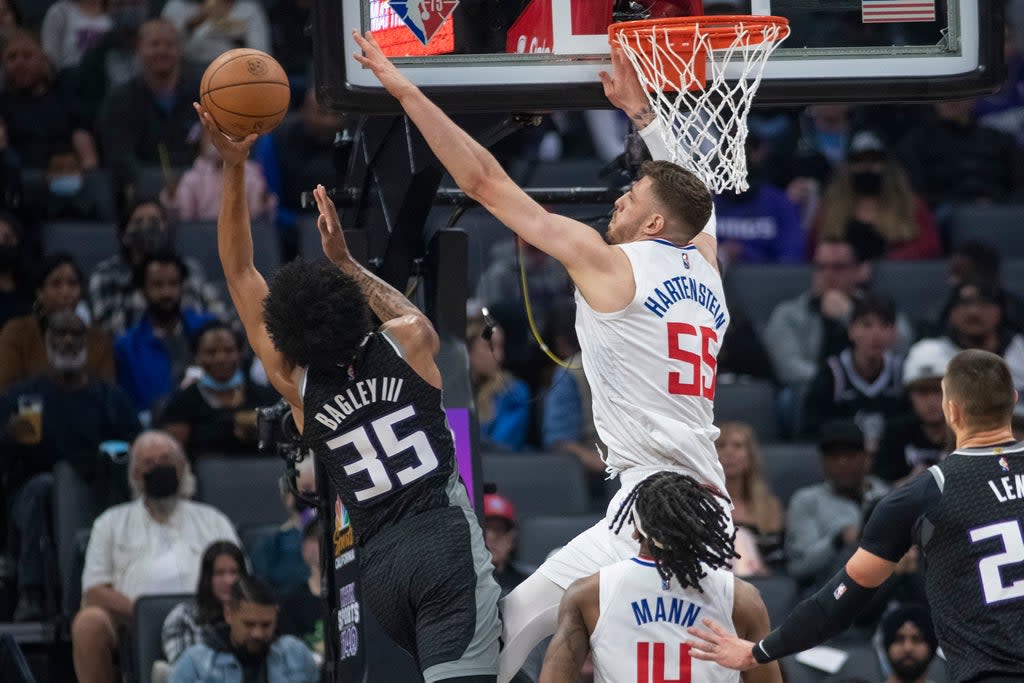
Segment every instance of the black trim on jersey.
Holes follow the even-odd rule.
[[[931,470],[918,475],[907,484],[884,497],[875,507],[865,526],[860,543],[861,548],[888,561],[898,562],[918,539],[922,519],[938,508],[943,492]]]

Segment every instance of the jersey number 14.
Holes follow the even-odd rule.
[[[696,327],[690,324],[674,322],[667,324],[669,358],[688,365],[688,370],[681,372],[673,371],[668,374],[668,390],[670,394],[688,396],[701,396],[709,400],[714,400],[717,377],[717,358],[711,353],[710,344],[718,341],[718,335],[714,329],[704,326]],[[692,349],[687,347],[699,347],[699,352]]]

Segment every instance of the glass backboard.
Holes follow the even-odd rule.
[[[782,16],[790,21],[791,35],[769,59],[756,104],[791,104],[834,101],[866,102],[935,100],[967,97],[994,90],[1003,78],[1003,36],[1002,3],[997,0],[703,0],[655,0],[315,0],[313,22],[316,80],[321,100],[331,108],[349,112],[393,113],[397,108],[372,76],[351,57],[356,48],[349,31],[370,29],[403,71],[449,111],[543,111],[553,109],[606,107],[597,74],[609,65],[608,25],[613,22],[657,16],[697,14],[749,14]]]

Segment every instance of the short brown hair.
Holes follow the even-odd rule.
[[[673,163],[666,161],[646,161],[641,165],[639,178],[647,177],[651,179],[654,196],[663,206],[669,214],[666,219],[670,226],[682,231],[687,241],[697,235],[706,225],[712,214],[712,201],[709,189],[695,174]]]
[[[972,427],[980,429],[996,429],[1009,426],[1015,406],[1013,379],[1006,363],[999,355],[985,351],[973,349],[960,352],[949,362],[944,379],[946,398],[954,401],[962,408],[965,418]]]

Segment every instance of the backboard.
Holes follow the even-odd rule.
[[[793,104],[834,101],[862,102],[919,101],[967,97],[997,89],[1003,78],[1003,36],[1002,3],[997,0],[704,0],[703,13],[700,0],[314,0],[313,26],[316,82],[321,101],[333,109],[356,113],[392,113],[397,104],[384,93],[374,78],[351,57],[356,48],[350,30],[371,30],[404,72],[446,110],[466,112],[535,111],[607,107],[596,74],[609,66],[607,26],[614,21],[695,13],[777,15],[790,20],[791,35],[769,60],[756,104]]]

